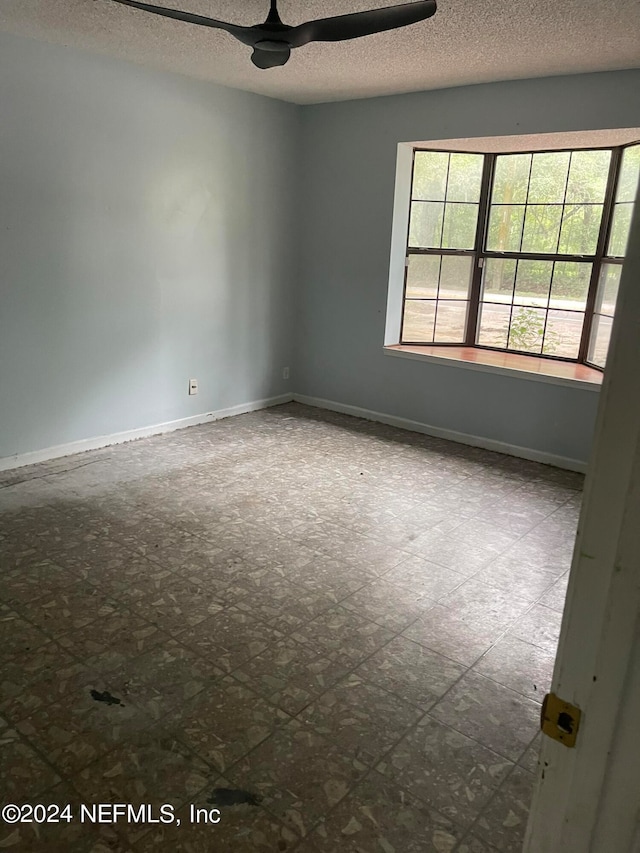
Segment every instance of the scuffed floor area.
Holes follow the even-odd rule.
[[[483,853],[520,851],[536,769],[540,703],[549,686],[581,496],[582,476],[315,409],[289,405],[0,474],[0,773],[4,803],[71,805],[71,822],[0,824],[0,849],[30,851],[218,851],[222,853]],[[181,823],[81,823],[80,804],[146,804],[153,819],[163,804],[172,806]],[[219,824],[193,824],[191,806],[221,812]]]

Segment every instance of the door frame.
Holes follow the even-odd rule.
[[[640,194],[636,202],[597,417],[593,448],[587,472],[583,499],[551,689],[558,697],[581,708],[582,716],[574,749],[543,735],[537,778],[523,853],[640,853],[640,618]]]

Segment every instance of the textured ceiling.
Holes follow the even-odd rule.
[[[161,18],[104,0],[0,0],[0,29],[57,44],[73,46],[155,68],[161,68],[298,103],[314,103],[510,79],[640,67],[640,0],[438,0],[439,9],[433,18],[407,28],[343,43],[312,44],[294,51],[287,66],[261,71],[250,63],[250,50],[225,33]],[[247,25],[264,21],[269,0],[154,0],[158,4]],[[279,0],[281,19],[293,25],[315,18],[392,5],[394,0]]]

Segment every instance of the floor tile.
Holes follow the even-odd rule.
[[[3,573],[0,583],[0,597],[9,605],[28,603],[53,593],[62,592],[80,581],[78,575],[57,565],[48,559],[23,566],[10,572]]]
[[[466,577],[450,568],[441,566],[417,556],[412,556],[404,560],[386,574],[384,579],[389,582],[400,586],[409,588],[416,593],[421,594],[435,602],[454,590],[466,581]]]
[[[237,604],[238,609],[251,615],[265,624],[272,626],[285,634],[302,627],[322,613],[335,605],[335,596],[323,590],[312,590],[298,585],[285,578],[278,578],[264,589],[247,596]]]
[[[399,586],[386,576],[365,586],[340,602],[341,606],[385,627],[394,632],[407,628],[417,617],[425,612],[433,603],[433,599],[427,597],[420,591],[412,589],[409,585]]]
[[[420,710],[376,685],[359,677],[357,673],[352,673],[339,681],[301,712],[298,719],[326,737],[346,755],[350,755],[366,765],[376,764],[383,756],[421,716]]]
[[[202,622],[210,616],[224,609],[226,603],[223,597],[210,589],[181,577],[176,579],[168,579],[158,592],[139,599],[132,603],[135,614],[170,635],[175,635]]]
[[[459,614],[447,607],[436,605],[419,617],[403,632],[404,636],[440,654],[466,666],[470,666],[499,639],[505,631],[504,621],[500,618],[486,618],[477,623],[462,619]]]
[[[460,679],[443,699],[431,709],[430,714],[435,719],[447,724],[514,762],[520,758],[539,728],[540,705],[482,676],[469,672]]]
[[[550,689],[555,659],[553,654],[510,635],[506,635],[493,646],[473,667],[473,671],[489,678],[529,698],[541,703],[545,695]]]
[[[565,572],[547,591],[540,599],[539,603],[551,609],[561,613],[564,611],[569,575]]]
[[[115,612],[116,608],[113,600],[100,595],[94,587],[83,581],[53,595],[42,596],[35,601],[19,605],[20,613],[43,631],[55,639],[70,631],[76,630]]]
[[[424,710],[432,706],[465,672],[464,667],[403,636],[395,638],[364,662],[355,670],[356,674],[369,680],[391,692],[408,702]]]
[[[278,727],[290,721],[290,716],[230,677],[224,677],[163,718],[163,726],[219,772],[224,773],[228,767],[264,740]]]
[[[126,744],[138,733],[149,729],[154,722],[150,717],[128,702],[117,702],[96,701],[93,697],[89,687],[40,707],[35,713],[19,722],[16,727],[25,740],[34,745],[41,753],[47,755],[52,764],[68,778],[117,746]]]
[[[362,566],[356,567],[343,560],[324,554],[316,554],[312,560],[299,567],[292,567],[287,570],[286,577],[290,580],[309,590],[333,595],[337,602],[374,581],[377,576],[367,568]]]
[[[472,833],[465,837],[465,838],[456,849],[454,853],[497,853],[497,848],[491,845]]]
[[[349,660],[355,666],[389,641],[394,636],[392,632],[378,624],[362,617],[358,613],[336,606],[322,614],[291,634],[295,641],[318,653],[329,654],[337,654]]]
[[[130,610],[118,610],[94,621],[88,625],[59,637],[60,646],[89,666],[104,672],[114,669],[125,664],[151,648],[167,641],[169,636],[164,634],[153,624],[144,620]]]
[[[562,616],[561,612],[554,610],[541,604],[536,604],[512,625],[509,632],[512,636],[537,646],[551,654],[555,655],[559,637]]]
[[[495,797],[482,812],[474,825],[474,833],[492,844],[502,853],[521,853],[535,782],[535,776],[520,767],[516,767],[501,787]]]
[[[334,653],[320,654],[308,646],[299,644],[289,637],[274,643],[234,671],[234,677],[261,694],[271,702],[290,714],[297,714],[313,700],[319,696],[351,670],[354,664],[351,660]]]
[[[28,715],[46,703],[62,698],[71,690],[76,680],[82,678],[82,673],[88,673],[88,668],[52,640],[4,663],[0,677],[0,712],[5,714],[14,722]]]
[[[503,554],[493,561],[486,567],[478,572],[474,579],[494,588],[508,592],[512,592],[520,599],[524,599],[531,603],[536,601],[558,580],[558,569],[525,563],[516,548],[513,552]]]
[[[20,804],[31,801],[33,797],[60,782],[60,778],[51,765],[47,764],[35,750],[15,729],[3,728],[0,732],[0,775],[5,802]]]
[[[99,594],[114,599],[118,607],[131,607],[133,603],[147,597],[160,595],[166,584],[170,583],[176,578],[172,572],[140,555],[128,554],[124,556],[111,559],[101,564],[96,571],[88,569],[85,574],[86,581],[96,588]]]
[[[538,733],[518,762],[524,769],[532,773],[537,773],[539,757],[542,745],[542,733],[538,731]]]
[[[174,640],[169,640],[164,644],[148,651],[105,676],[115,695],[140,707],[157,721],[175,706],[189,700],[202,690],[210,686],[223,676],[223,671],[216,665],[215,660],[207,660]]]
[[[212,784],[217,774],[213,773],[209,765],[169,735],[163,733],[158,726],[152,731],[130,738],[126,745],[120,746],[84,769],[73,777],[73,785],[87,804],[114,803],[148,804],[156,808],[165,803],[177,808],[188,802],[207,785]],[[125,827],[124,834],[132,844],[144,834],[147,827],[141,824],[132,824]]]
[[[344,754],[339,748],[313,730],[294,720],[286,726],[279,729],[229,770],[226,776],[235,788],[254,792],[267,810],[283,821],[300,835],[304,835],[339,802],[365,773],[366,766]]]
[[[370,774],[352,790],[312,833],[299,849],[308,853],[359,853],[363,851],[402,851],[406,853],[451,853],[463,833],[454,823],[402,789],[397,781],[385,779],[375,772]]]
[[[428,534],[417,539],[413,544],[412,550],[419,551],[418,555],[424,559],[450,569],[469,578],[497,557],[496,551],[489,547],[471,544],[458,539],[455,530],[450,533],[442,533],[434,537]]]
[[[4,604],[0,604],[0,645],[2,649],[3,659],[7,661],[31,652],[47,643],[49,638],[37,627],[24,619],[15,611]]]
[[[282,639],[283,633],[276,628],[256,619],[252,613],[247,613],[238,607],[232,607],[221,611],[192,627],[178,634],[180,643],[209,660],[226,672],[230,672],[265,650],[270,646]]]
[[[378,766],[377,770],[387,778],[394,780],[410,793],[461,826],[469,826],[512,768],[512,763],[473,740],[427,716],[392,751]]]
[[[510,590],[499,590],[485,584],[475,577],[470,579],[440,600],[441,604],[451,610],[460,619],[474,625],[482,624],[485,620],[493,622],[502,622],[505,628],[517,618],[526,612],[531,603],[528,599],[519,597]]]

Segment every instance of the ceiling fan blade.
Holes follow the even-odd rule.
[[[436,0],[417,0],[411,3],[310,21],[294,27],[287,32],[286,39],[292,47],[299,47],[313,41],[339,41],[361,37],[406,26],[426,19],[434,15],[437,9]]]
[[[281,66],[287,63],[290,57],[291,51],[288,47],[280,50],[263,50],[256,46],[253,52],[251,58],[252,63],[259,68],[264,69]]]
[[[110,0],[114,2],[165,17],[202,26],[224,30],[246,45],[253,47],[257,41],[264,38],[264,31],[256,27],[245,27],[179,10],[156,6],[135,0]]]

